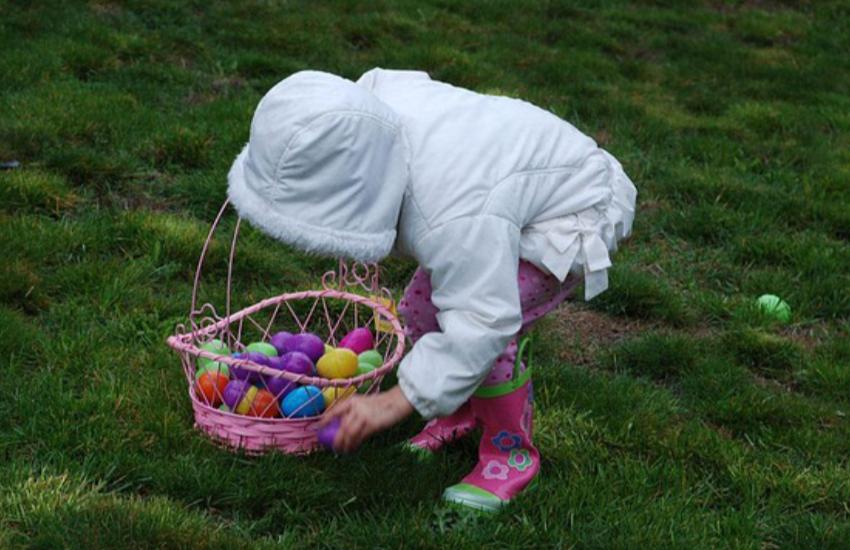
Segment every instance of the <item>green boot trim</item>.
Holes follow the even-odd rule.
[[[434,452],[423,448],[413,444],[409,441],[405,441],[400,444],[401,449],[415,456],[417,460],[424,463],[432,461],[434,457]]]
[[[442,497],[445,501],[485,512],[495,512],[501,507],[508,502],[501,499],[492,493],[476,486],[466,483],[459,483],[447,488],[444,492]]]
[[[529,337],[524,337],[520,342],[516,356],[512,379],[505,383],[489,386],[481,386],[474,392],[474,396],[480,398],[494,398],[509,394],[522,387],[531,377],[532,369],[530,352],[526,370],[520,373],[519,370],[523,353],[530,342]]]

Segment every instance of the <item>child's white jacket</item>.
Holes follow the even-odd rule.
[[[480,94],[432,80],[424,72],[373,69],[355,83],[330,74],[312,71],[299,72],[276,85],[261,101],[252,120],[250,141],[234,162],[229,175],[229,197],[241,215],[271,235],[308,251],[375,261],[394,251],[413,257],[430,274],[441,331],[423,336],[399,365],[400,389],[424,418],[450,414],[468,399],[522,324],[516,273],[520,257],[563,280],[570,271],[584,273],[586,299],[606,289],[609,253],[631,229],[637,191],[618,162],[570,124],[544,110],[519,100]]]

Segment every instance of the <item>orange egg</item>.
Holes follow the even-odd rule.
[[[266,390],[260,389],[256,394],[251,402],[248,414],[250,416],[269,418],[278,417],[280,416],[278,401],[272,393]]]
[[[228,377],[222,373],[207,371],[202,374],[197,380],[195,386],[196,395],[205,403],[213,407],[219,406],[222,402],[222,395],[229,381]]]

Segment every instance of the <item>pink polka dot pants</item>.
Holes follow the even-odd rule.
[[[579,277],[570,274],[562,284],[553,276],[546,274],[530,263],[521,260],[518,271],[518,282],[523,319],[520,335],[526,332],[537,320],[557,307],[571,294],[580,281]],[[414,343],[425,334],[441,330],[436,317],[438,310],[431,301],[431,287],[429,275],[421,267],[414,274],[397,309],[405,321],[405,334]],[[510,342],[505,350],[496,360],[483,386],[503,383],[511,379],[517,350],[517,339],[515,336]],[[522,363],[521,370],[526,367]]]

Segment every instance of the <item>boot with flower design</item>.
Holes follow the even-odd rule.
[[[517,357],[513,380],[496,386],[485,386],[478,389],[470,401],[473,416],[482,428],[482,436],[479,447],[479,463],[461,482],[446,489],[443,495],[444,500],[484,511],[494,511],[507,503],[530,484],[539,470],[539,454],[531,440],[532,435],[533,399],[530,367],[522,371],[519,358],[527,341],[523,341]]]

